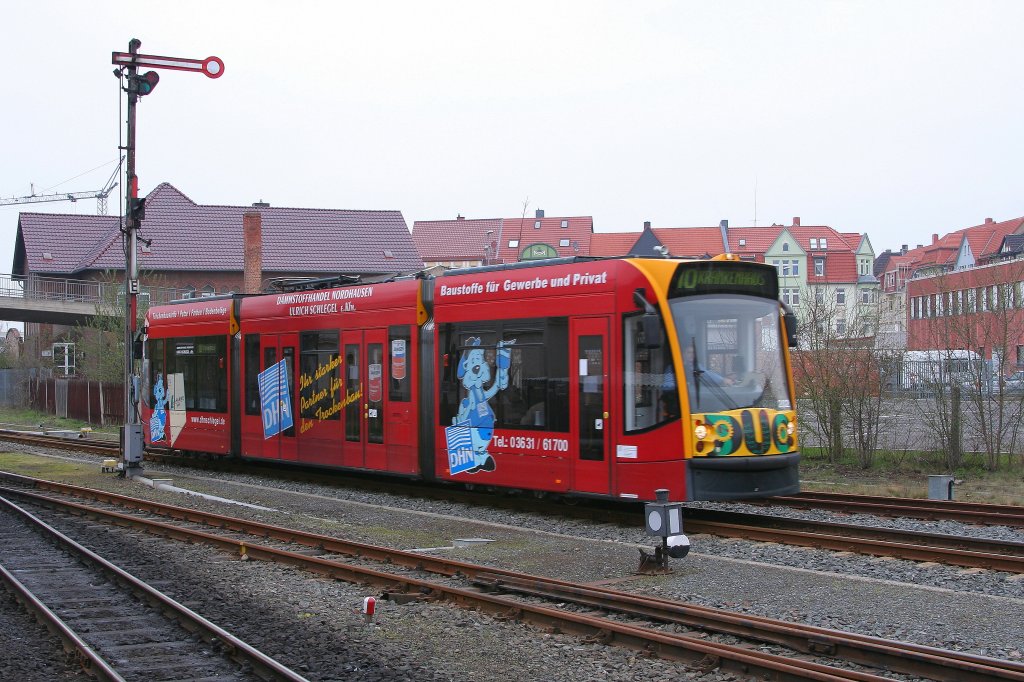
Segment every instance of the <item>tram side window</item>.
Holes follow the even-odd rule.
[[[245,382],[245,414],[250,415],[261,415],[258,377],[261,370],[260,365],[260,338],[258,334],[246,334],[244,342]]]
[[[411,360],[410,356],[411,346],[411,334],[409,325],[402,325],[389,327],[389,354],[388,373],[389,401],[407,402],[411,400],[411,391],[412,381],[410,375]]]
[[[442,376],[440,389],[441,423],[450,426],[458,416],[460,405],[467,400],[467,409],[486,417],[488,410],[493,414],[494,424],[499,427],[514,429],[568,431],[568,326],[565,317],[535,320],[498,321],[465,325],[449,325],[442,333]],[[507,385],[501,388],[500,367],[507,361]],[[485,364],[488,369],[481,374],[474,368]],[[497,341],[500,337],[503,349],[498,350]],[[489,392],[495,388],[496,392],[485,400]]]
[[[153,393],[157,384],[157,381],[165,376],[165,366],[164,351],[165,343],[163,339],[149,339],[147,349],[146,360],[149,364],[148,378],[149,382],[148,389],[149,394],[145,397],[147,401],[153,401],[149,403],[154,405],[156,399]],[[163,379],[163,386],[164,396],[166,396],[166,379]]]
[[[339,335],[337,331],[321,331],[317,332],[303,332],[300,336],[300,378],[299,382],[300,416],[306,419],[329,420],[340,420],[340,372]]]
[[[227,412],[227,383],[226,338],[222,336],[192,337],[167,340],[167,375],[181,374],[186,410],[217,412]]]
[[[662,329],[662,341],[659,348],[647,348],[643,337],[642,316],[634,315],[623,318],[625,346],[624,350],[625,430],[629,432],[643,430],[680,417],[679,393],[667,337]]]

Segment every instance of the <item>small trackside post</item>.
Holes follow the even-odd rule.
[[[656,547],[653,556],[640,549],[641,559],[638,572],[648,574],[669,573],[668,557],[683,558],[688,554],[690,546],[689,540],[683,532],[681,503],[669,503],[669,489],[655,489],[656,502],[645,504],[645,528],[648,534],[662,538],[662,544]]]

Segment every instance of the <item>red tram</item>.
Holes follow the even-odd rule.
[[[669,488],[671,500],[721,500],[795,493],[798,489],[796,417],[788,349],[795,341],[795,322],[779,303],[775,268],[725,255],[709,260],[579,258],[474,268],[425,279],[415,278],[272,294],[196,299],[153,308],[148,311],[144,357],[143,424],[147,445],[257,460],[271,460],[550,493],[653,500],[655,488]]]

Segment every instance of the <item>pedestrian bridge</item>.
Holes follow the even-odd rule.
[[[91,317],[123,315],[124,299],[124,283],[44,277],[35,275],[23,276],[0,274],[0,319],[4,320],[74,326],[86,323]],[[141,287],[139,306],[155,305],[194,295],[192,290],[163,287]]]

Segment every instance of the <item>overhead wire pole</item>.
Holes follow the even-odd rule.
[[[218,78],[223,74],[224,66],[220,59],[212,56],[201,60],[138,54],[142,42],[138,39],[131,39],[128,53],[112,52],[112,63],[120,67],[114,71],[116,77],[126,79],[125,89],[128,94],[126,157],[126,205],[123,229],[126,253],[124,359],[124,425],[121,432],[122,471],[128,475],[141,468],[144,440],[137,407],[139,399],[138,384],[133,370],[137,329],[137,298],[140,291],[137,243],[138,226],[144,217],[144,201],[138,197],[138,180],[135,170],[136,136],[136,107],[139,97],[150,94],[159,81],[159,75],[153,71],[138,75],[138,67],[142,66],[203,73],[210,78]]]

